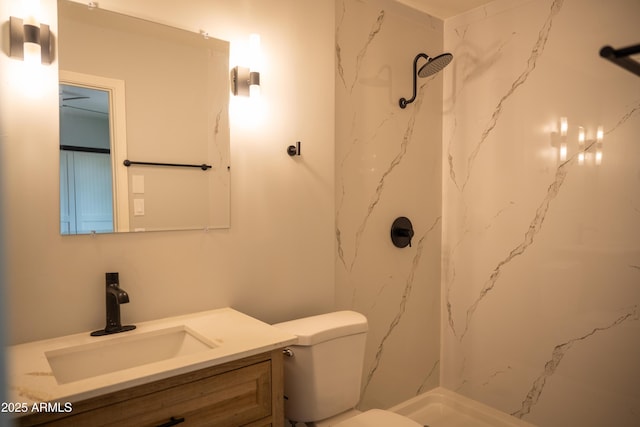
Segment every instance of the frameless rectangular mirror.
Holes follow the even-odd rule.
[[[229,92],[229,43],[199,34],[65,0],[58,0],[58,53],[60,77],[60,233],[67,234],[229,228],[230,159],[228,110]]]

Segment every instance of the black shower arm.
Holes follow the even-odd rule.
[[[428,62],[429,56],[424,53],[419,53],[415,58],[413,62],[413,93],[412,97],[408,100],[404,98],[399,99],[399,106],[403,109],[409,104],[415,101],[417,94],[417,63],[420,57],[425,58]]]

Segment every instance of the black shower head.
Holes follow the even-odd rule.
[[[422,52],[415,57],[413,64],[413,96],[408,100],[402,97],[399,101],[400,107],[404,109],[407,105],[415,100],[417,93],[417,78],[418,76],[422,78],[431,76],[442,70],[444,68],[450,63],[453,58],[452,53],[444,53],[432,58]],[[420,58],[425,58],[428,62],[417,71],[417,63]]]
[[[450,53],[444,53],[433,58],[429,58],[426,64],[422,66],[418,72],[418,76],[422,78],[428,77],[440,71],[444,68],[450,63],[454,56]]]

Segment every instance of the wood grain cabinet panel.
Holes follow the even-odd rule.
[[[173,377],[74,403],[72,412],[68,414],[35,414],[19,418],[17,424],[21,426],[44,426],[59,427],[64,426],[83,427],[110,426],[127,427],[168,427],[172,425],[183,427],[197,427],[282,426],[284,422],[283,413],[282,350],[275,351]]]

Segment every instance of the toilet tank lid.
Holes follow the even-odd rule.
[[[293,320],[272,325],[299,337],[296,345],[305,346],[309,346],[336,338],[367,332],[367,320],[365,316],[354,311],[345,310]]]

